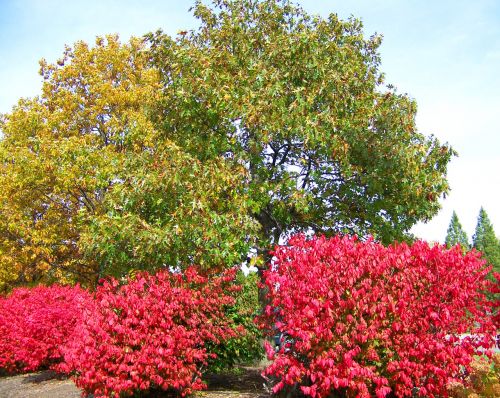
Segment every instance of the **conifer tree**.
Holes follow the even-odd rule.
[[[494,232],[493,226],[485,210],[481,206],[476,227],[473,237],[473,247],[477,250],[482,252],[485,258],[493,267],[493,272],[500,272],[500,243]]]
[[[467,235],[463,229],[461,224],[455,211],[453,211],[452,217],[448,228],[446,237],[445,242],[448,247],[451,247],[459,243],[464,250],[469,250],[470,248]]]

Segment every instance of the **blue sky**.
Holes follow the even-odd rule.
[[[419,108],[417,123],[422,134],[435,134],[442,142],[449,142],[460,154],[449,164],[449,176],[452,192],[442,203],[444,208],[430,223],[417,225],[414,229],[416,235],[428,240],[443,241],[452,211],[456,211],[469,236],[473,233],[480,206],[484,206],[500,236],[500,129],[498,121],[500,110],[500,0],[453,1],[411,0],[297,0],[308,11],[326,16],[333,11],[345,19],[351,14],[363,20],[366,34],[380,33],[385,37],[380,50],[382,57],[382,70],[386,73],[387,81],[417,100]],[[61,55],[65,45],[80,40],[93,42],[96,35],[116,32],[125,40],[132,35],[138,36],[160,28],[171,34],[197,25],[188,11],[192,1],[154,0],[146,1],[118,0],[0,0],[0,112],[8,112],[20,97],[33,96],[39,92],[41,80],[37,73],[40,57],[54,63]]]

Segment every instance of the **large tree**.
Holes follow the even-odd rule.
[[[264,254],[282,238],[297,231],[331,234],[339,232],[371,234],[383,242],[407,238],[411,225],[431,218],[439,208],[438,198],[447,192],[446,168],[453,151],[434,138],[421,135],[415,127],[416,103],[384,83],[378,51],[380,36],[365,38],[359,20],[340,21],[333,13],[326,19],[309,15],[289,2],[237,0],[215,1],[211,7],[196,2],[193,13],[200,19],[200,28],[171,37],[159,32],[148,35],[145,43],[135,39],[123,46],[116,38],[98,39],[94,48],[78,42],[56,65],[42,64],[43,90],[39,97],[22,101],[3,119],[0,146],[0,284],[60,280],[87,280],[89,284],[102,274],[122,275],[132,268],[183,267],[195,262],[206,269],[230,266],[245,259],[251,247]]]
[[[459,243],[464,250],[469,250],[470,246],[466,232],[463,229],[461,224],[455,211],[453,211],[449,226],[447,232],[445,243],[449,248]]]
[[[479,213],[475,230],[473,237],[473,247],[483,253],[484,257],[493,268],[493,272],[500,272],[500,241],[496,236],[491,222],[485,210],[481,207]]]
[[[163,87],[163,99],[157,115],[158,128],[180,147],[203,161],[220,155],[248,169],[249,179],[242,181],[251,201],[251,215],[261,225],[259,240],[263,251],[293,231],[309,231],[328,234],[343,232],[372,235],[385,242],[405,238],[410,227],[417,222],[430,219],[439,209],[438,197],[447,193],[446,168],[453,151],[433,137],[427,137],[418,132],[415,125],[416,103],[409,96],[397,93],[391,85],[385,85],[377,50],[381,41],[380,36],[364,37],[361,23],[358,19],[341,20],[333,13],[327,19],[310,15],[288,1],[262,0],[217,0],[211,8],[197,1],[193,13],[200,21],[200,27],[172,38],[161,32],[148,35],[155,63],[160,71]]]

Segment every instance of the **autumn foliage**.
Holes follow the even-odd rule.
[[[115,36],[97,37],[94,44],[80,41],[65,49],[57,63],[40,62],[43,84],[38,96],[22,99],[0,121],[0,293],[25,284],[76,283],[93,288],[102,276],[120,277],[135,268],[155,272],[166,264],[183,269],[194,263],[206,271],[243,262],[250,250],[258,252],[261,264],[267,262],[266,252],[288,234],[302,231],[372,234],[383,243],[405,239],[414,223],[432,218],[440,208],[439,199],[448,192],[447,166],[455,150],[418,131],[415,121],[417,106],[411,96],[400,93],[384,78],[379,51],[381,35],[365,36],[361,20],[342,20],[334,13],[325,18],[311,15],[288,1],[264,0],[195,1],[192,11],[200,26],[173,37],[159,31],[123,43]]]
[[[0,371],[10,373],[32,371],[47,368],[72,375],[77,385],[95,397],[128,396],[143,390],[159,389],[176,391],[184,395],[206,387],[200,377],[214,355],[211,350],[228,339],[240,337],[245,333],[226,317],[226,307],[234,304],[234,292],[239,289],[234,283],[236,269],[230,269],[221,275],[201,276],[193,266],[183,272],[162,271],[156,274],[140,273],[121,283],[115,279],[104,279],[93,295],[80,288],[55,285],[16,289],[8,296],[0,297]]]
[[[81,307],[90,301],[90,295],[78,286],[72,287],[56,285],[48,286],[40,286],[33,288],[16,288],[9,296],[0,298],[0,369],[7,372],[32,371],[48,367],[57,368],[63,359],[62,349],[72,337],[75,329],[81,322]]]
[[[471,370],[466,377],[466,385],[459,383],[451,383],[449,386],[450,396],[456,398],[495,398],[500,397],[500,354],[497,353],[490,358],[480,357],[475,358],[471,364]]]
[[[303,393],[313,397],[324,397],[333,392],[358,397],[384,397],[391,393],[398,397],[417,395],[430,397],[447,395],[447,384],[453,380],[460,380],[478,348],[487,349],[493,345],[494,326],[490,316],[491,304],[482,292],[489,282],[484,278],[488,271],[477,253],[473,252],[463,255],[459,246],[448,250],[441,246],[430,247],[427,243],[417,242],[412,245],[400,244],[385,247],[370,240],[363,242],[351,237],[318,238],[306,239],[303,235],[290,239],[289,245],[278,247],[274,253],[274,260],[264,278],[269,294],[269,303],[260,321],[270,334],[282,333],[286,340],[277,353],[268,346],[268,355],[273,361],[264,373],[277,379],[274,391],[300,386]],[[466,333],[473,337],[462,337]]]
[[[201,371],[211,355],[206,348],[207,343],[219,343],[228,338],[236,336],[238,332],[227,320],[224,314],[224,307],[233,303],[233,298],[228,294],[229,282],[234,280],[235,270],[226,271],[222,276],[207,278],[191,267],[182,273],[160,272],[155,275],[141,273],[124,285],[113,279],[106,281],[96,290],[94,303],[83,311],[83,324],[75,336],[74,343],[66,348],[66,372],[74,373],[76,384],[86,392],[91,393],[96,397],[127,396],[141,390],[159,389],[176,391],[184,395],[205,387],[201,379]]]

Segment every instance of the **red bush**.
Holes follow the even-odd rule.
[[[224,316],[224,307],[234,301],[225,291],[227,285],[234,279],[235,271],[226,272],[222,277],[207,278],[199,275],[193,267],[182,273],[161,272],[155,275],[144,273],[122,286],[115,280],[106,281],[97,289],[94,304],[84,311],[84,322],[77,340],[66,352],[67,372],[74,371],[77,385],[97,397],[102,397],[130,395],[140,390],[155,388],[178,391],[184,395],[204,387],[201,377],[201,367],[206,365],[209,354],[205,346],[207,342],[218,343],[222,340],[236,335],[234,330]]]
[[[315,397],[324,397],[333,391],[353,397],[385,397],[390,393],[398,397],[410,396],[417,391],[421,397],[447,396],[446,387],[449,381],[460,376],[469,365],[478,347],[489,348],[493,345],[494,328],[491,318],[491,306],[481,291],[488,286],[485,277],[488,271],[477,253],[468,253],[464,256],[458,247],[448,250],[441,246],[429,247],[425,242],[417,242],[411,246],[399,244],[387,248],[372,241],[362,242],[350,237],[316,238],[308,240],[301,235],[290,239],[289,246],[278,247],[274,253],[274,259],[264,278],[269,294],[269,303],[260,321],[270,334],[284,333],[286,343],[276,353],[268,345],[268,354],[274,361],[264,372],[279,379],[274,388],[275,392],[292,385],[300,385],[303,393]],[[467,332],[473,337],[460,337]]]
[[[46,367],[56,367],[63,359],[62,348],[72,336],[74,329],[81,321],[81,314],[80,305],[89,300],[89,295],[79,287],[53,285],[48,287],[40,286],[33,288],[16,288],[9,296],[0,298],[0,368],[9,373],[20,371],[32,371]]]

